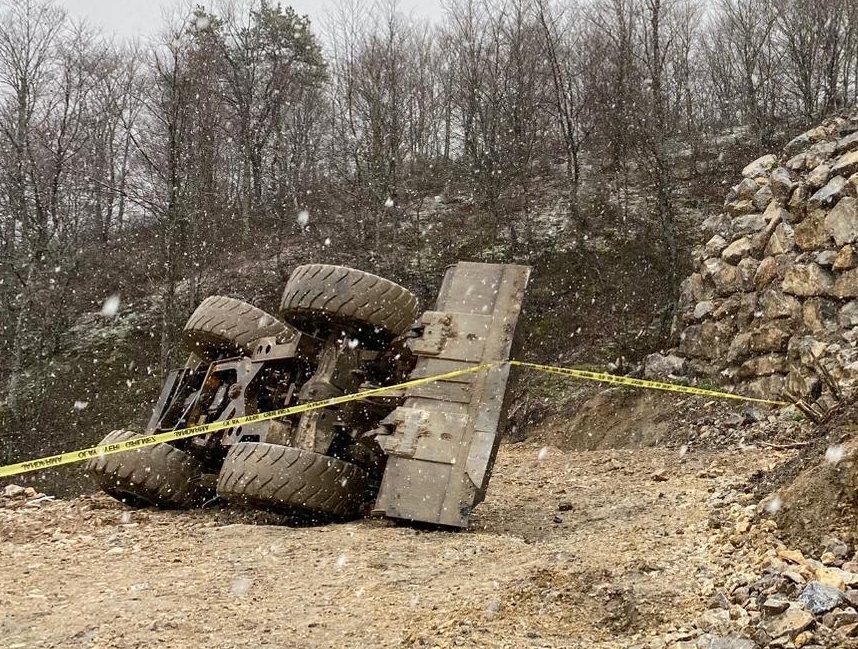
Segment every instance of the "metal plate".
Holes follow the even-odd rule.
[[[503,365],[484,372],[407,390],[405,403],[382,422],[389,433],[377,439],[389,457],[374,511],[389,517],[466,528],[472,510],[484,498],[498,446],[506,409],[506,397],[510,374],[509,366]],[[451,267],[445,276],[435,310],[423,315],[423,336],[412,341],[411,348],[419,357],[412,378],[471,367],[475,364],[509,360],[516,326],[521,309],[530,269],[524,266],[462,262]]]

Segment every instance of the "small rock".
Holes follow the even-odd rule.
[[[798,601],[811,613],[818,615],[829,611],[838,605],[843,600],[843,594],[839,589],[833,586],[822,584],[817,581],[810,581],[799,596]]]
[[[731,636],[721,637],[706,634],[697,639],[696,649],[756,649],[758,645],[752,639]]]
[[[836,146],[836,152],[841,154],[845,152],[848,152],[858,148],[858,133],[853,133],[837,141]]]
[[[826,551],[820,556],[820,560],[824,565],[829,566],[833,565],[837,561],[837,557],[833,553]]]
[[[784,548],[779,548],[777,551],[777,556],[782,559],[800,565],[805,565],[807,562],[800,550],[792,550]]]
[[[858,575],[854,572],[831,566],[826,569],[829,572],[834,574],[842,585],[847,588],[858,586]],[[836,582],[829,585],[834,585],[843,590]]]
[[[651,474],[651,480],[658,482],[667,481],[669,478],[666,472],[666,468],[662,468],[657,470]]]
[[[849,546],[837,537],[831,537],[825,544],[825,549],[839,558],[846,558],[849,554]]]
[[[791,607],[781,614],[762,623],[761,627],[771,638],[778,639],[784,636],[788,638],[792,638],[815,622],[813,616],[807,611],[797,607]]]
[[[730,606],[730,602],[729,601],[722,592],[718,591],[710,597],[710,598],[707,604],[707,609],[720,609],[729,610]]]
[[[763,215],[758,213],[749,213],[735,218],[732,223],[734,234],[738,236],[755,233],[764,229],[766,225],[766,221]]]
[[[740,414],[736,413],[732,413],[724,419],[724,423],[726,426],[735,427],[739,426],[745,423],[745,418]]]
[[[798,649],[804,647],[810,643],[813,639],[813,633],[810,631],[803,631],[796,636],[793,641],[794,646]]]
[[[812,170],[810,174],[807,177],[807,182],[811,187],[818,188],[823,186],[828,181],[831,171],[830,165],[824,164],[820,164]]]
[[[721,252],[729,245],[725,238],[720,235],[716,234],[705,244],[704,251],[707,257],[720,256]]]
[[[834,628],[839,628],[849,624],[858,623],[858,613],[853,607],[847,607],[846,609],[833,611],[826,614],[823,619],[824,625]]]
[[[785,145],[784,152],[787,156],[791,156],[807,148],[810,144],[810,140],[807,134],[805,133],[797,136],[791,140]]]
[[[770,597],[765,600],[761,606],[761,612],[767,615],[775,615],[781,613],[789,608],[789,601],[778,598]]]
[[[762,647],[766,647],[771,640],[771,637],[763,628],[759,627],[753,628],[748,629],[748,634],[752,640],[756,642],[758,646]]]
[[[774,195],[772,188],[768,185],[764,185],[755,193],[752,199],[752,202],[756,208],[762,211],[765,210],[770,203]]]
[[[858,589],[847,589],[843,594],[843,600],[847,603],[854,607],[858,608]]]
[[[724,609],[711,609],[704,612],[697,620],[697,626],[707,633],[718,633],[726,631],[729,627],[730,623],[730,618],[729,611]]]
[[[858,255],[852,245],[845,245],[838,252],[832,264],[832,269],[836,271],[850,270],[858,266]]]
[[[706,218],[701,225],[701,228],[707,237],[711,237],[715,235],[723,237],[729,237],[732,230],[731,218],[724,214],[715,214]]]
[[[841,626],[838,630],[840,634],[846,637],[854,637],[858,636],[858,623],[853,623]]]
[[[673,354],[665,355],[654,353],[646,357],[644,364],[644,376],[649,379],[656,378],[668,378],[672,376],[677,376],[684,375],[687,370],[686,360],[679,356]]]
[[[735,589],[732,593],[732,601],[739,605],[743,605],[747,603],[750,597],[750,589],[746,586],[740,586]]]
[[[563,501],[558,504],[558,510],[561,511],[570,511],[573,509],[573,505],[571,502],[567,501]]]
[[[797,154],[788,160],[785,165],[788,169],[799,172],[805,170],[807,157],[806,152],[802,152]]]
[[[791,178],[788,170],[782,167],[778,167],[772,171],[770,179],[770,186],[774,196],[784,201],[788,199],[795,185]]]
[[[833,587],[841,591],[845,590],[845,583],[841,575],[839,570],[835,568],[820,567],[815,570],[814,574],[816,581],[823,585]]]
[[[764,175],[772,169],[777,166],[777,158],[771,154],[767,154],[748,164],[742,171],[742,175],[746,178],[756,178]]]
[[[669,645],[669,649],[697,649],[698,645],[695,641],[689,640],[684,640],[680,641],[673,642]]]
[[[560,524],[563,522],[563,518],[558,515],[555,515],[553,518],[553,522],[556,524]]]
[[[831,172],[835,174],[840,174],[844,176],[848,176],[858,171],[858,151],[850,151],[852,152],[846,153],[839,158],[837,160],[833,166]]]
[[[25,492],[25,488],[15,484],[8,484],[4,489],[3,496],[10,498],[16,498],[22,496]]]
[[[808,200],[808,208],[813,209],[816,207],[827,207],[833,204],[843,197],[847,183],[845,177],[836,174],[826,185],[814,193]]]
[[[759,187],[753,179],[749,178],[744,178],[734,189],[737,196],[740,200],[751,200],[753,197],[759,189]]]

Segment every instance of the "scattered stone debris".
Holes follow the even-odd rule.
[[[785,649],[858,646],[858,571],[858,554],[851,555],[852,548],[839,538],[830,537],[819,551],[819,559],[807,557],[800,550],[786,547],[779,539],[777,522],[766,517],[765,506],[730,502],[720,494],[714,494],[711,500],[714,510],[722,512],[709,523],[715,534],[710,538],[725,578],[719,583],[712,584],[708,608],[681,636],[671,633],[651,640],[638,649]]]
[[[0,507],[12,508],[16,508],[24,506],[37,506],[41,503],[49,500],[53,500],[53,496],[49,496],[36,490],[32,487],[25,487],[15,484],[9,484],[2,488],[0,492]]]

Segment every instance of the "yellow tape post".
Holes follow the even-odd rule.
[[[359,400],[369,397],[449,379],[490,369],[505,364],[497,362],[478,365],[437,375],[414,379],[395,385],[381,387],[320,401],[302,404],[280,409],[141,437],[114,444],[100,445],[0,467],[0,478],[88,460],[98,456],[142,448],[158,444],[215,432],[245,424],[278,418]],[[551,366],[515,360],[510,360],[511,365],[574,378],[642,388],[663,390],[701,396],[739,400],[779,406],[791,405],[786,402],[754,398],[730,393],[669,383],[646,380],[576,369]]]

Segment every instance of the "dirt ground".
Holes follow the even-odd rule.
[[[748,476],[785,460],[789,453],[759,448],[682,452],[674,448],[622,450],[565,451],[532,443],[503,444],[486,501],[476,511],[469,532],[421,530],[377,519],[305,528],[269,524],[269,519],[219,507],[188,513],[131,510],[103,495],[0,507],[0,647],[7,649],[37,647],[329,647],[631,647],[689,624],[703,611],[724,571],[712,522],[725,502],[748,502]]]

